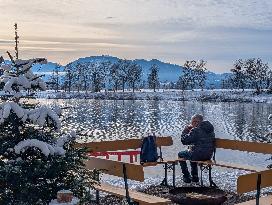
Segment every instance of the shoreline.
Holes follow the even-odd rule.
[[[244,90],[246,91],[238,90],[224,90],[220,89],[210,90],[193,90],[195,91],[188,90],[184,91],[178,90],[163,90],[161,89],[155,92],[149,90],[135,91],[134,93],[131,91],[124,91],[126,92],[119,91],[115,92],[111,91],[103,91],[98,93],[79,91],[81,92],[70,92],[70,93],[62,91],[57,92],[53,91],[49,91],[39,92],[37,95],[38,98],[55,99],[84,99],[107,100],[159,100],[182,101],[188,101],[211,102],[231,102],[254,103],[272,103],[272,94],[268,94],[266,91],[258,95],[255,92],[255,90]]]

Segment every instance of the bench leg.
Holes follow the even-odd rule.
[[[100,202],[99,192],[100,191],[96,190],[96,203],[99,204]]]
[[[256,191],[257,189],[256,198],[256,205],[259,205],[260,196],[261,188],[261,174],[258,174],[257,183]]]
[[[170,164],[166,163],[164,163],[164,166],[165,176],[161,184],[163,186],[167,186],[167,187],[169,186],[168,181],[168,170],[172,170],[173,172],[173,180],[172,178],[173,187],[175,187],[175,168],[176,162],[174,162]]]
[[[200,166],[200,173],[201,171],[200,176],[200,183],[202,187],[203,185],[203,173],[204,167],[203,169],[203,164],[198,165]]]
[[[100,202],[100,194],[99,190],[97,190],[95,191],[96,199],[97,200],[95,200],[98,205]],[[94,177],[95,180],[99,182],[100,180],[99,171],[95,170]]]
[[[175,188],[176,187],[175,184],[175,167],[176,163],[174,163],[172,164],[173,174],[173,187]]]
[[[210,187],[217,187],[217,186],[212,179],[212,173],[211,175],[212,166],[210,165],[208,165],[209,173],[209,177]]]
[[[201,173],[200,177],[201,181],[201,186],[203,186],[203,172],[208,170],[209,178],[210,187],[217,187],[217,186],[212,179],[212,172],[211,174],[212,167],[211,165],[207,165],[201,164],[200,165],[199,164]]]
[[[163,186],[168,186],[168,182],[167,178],[168,178],[167,174],[168,168],[168,164],[166,163],[164,163],[164,166],[165,176],[161,184]]]

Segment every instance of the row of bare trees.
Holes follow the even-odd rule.
[[[133,93],[135,89],[144,88],[150,88],[156,91],[159,87],[175,89],[187,90],[199,88],[202,89],[207,88],[206,84],[207,76],[207,62],[203,60],[195,61],[196,60],[186,61],[182,69],[182,73],[177,82],[168,83],[168,86],[163,86],[159,80],[159,67],[155,64],[151,66],[147,77],[147,81],[143,81],[143,70],[141,66],[134,61],[124,60],[120,59],[114,63],[108,61],[94,62],[84,62],[68,64],[65,68],[65,75],[60,75],[58,71],[60,66],[56,67],[51,77],[50,81],[52,85],[52,89],[57,90],[61,88],[67,91],[86,91],[99,92],[103,89],[109,89],[115,91],[119,90],[132,89]],[[262,59],[256,58],[253,58],[244,60],[240,59],[235,62],[233,68],[230,69],[231,73],[226,79],[222,80],[221,88],[236,89],[241,89],[243,90],[247,88],[255,89],[258,94],[262,92],[265,89],[272,91],[272,72],[269,68],[268,64],[263,62]]]
[[[64,71],[65,75],[60,75],[59,70],[61,66],[57,65],[54,70],[48,83],[51,89],[58,91],[60,88],[65,90],[69,92],[74,91],[86,91],[99,92],[104,89],[116,91],[121,89],[124,92],[126,88],[132,89],[133,93],[136,89],[145,87],[145,86],[142,80],[143,71],[141,66],[134,61],[124,60],[121,59],[112,64],[110,61],[92,62],[82,62],[72,63],[65,66]],[[157,65],[152,65],[149,72],[147,82],[148,87],[154,89],[154,92],[159,86],[159,82],[158,73],[159,69]]]
[[[235,62],[234,66],[231,70],[232,74],[229,78],[225,79],[222,83],[223,83],[222,87],[224,88],[228,88],[241,89],[243,90],[247,88],[254,89],[255,89],[257,94],[259,94],[265,89],[269,91],[270,90],[271,92],[272,86],[272,72],[269,68],[268,63],[264,63],[261,58],[249,58],[251,59],[246,59],[244,60],[240,59]]]

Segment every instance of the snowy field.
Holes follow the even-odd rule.
[[[223,102],[251,102],[272,103],[272,94],[265,93],[258,95],[255,94],[255,90],[251,90],[249,89],[244,91],[240,90],[219,89],[209,90],[187,90],[183,92],[180,90],[165,90],[161,89],[154,92],[151,90],[146,89],[134,92],[134,93],[130,90],[126,90],[125,92],[119,91],[115,92],[111,91],[104,91],[97,93],[87,92],[77,92],[75,91],[70,93],[62,91],[56,92],[51,90],[39,93],[36,95],[40,98],[47,98],[64,99],[77,98],[84,99],[82,98],[93,99],[97,99],[120,100],[161,100],[184,101],[200,101]]]

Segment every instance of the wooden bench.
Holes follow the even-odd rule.
[[[130,139],[119,140],[109,141],[92,142],[86,143],[77,143],[73,146],[78,147],[87,147],[89,152],[100,152],[115,151],[122,150],[137,149],[141,148],[142,143],[142,139],[138,138],[134,138]],[[162,153],[161,148],[163,146],[169,146],[173,145],[173,142],[172,137],[167,136],[163,137],[164,136],[160,136],[156,138],[156,142],[158,147],[160,150],[160,154]]]
[[[272,195],[269,195],[265,197],[260,197],[261,189],[262,188],[264,188],[272,186],[272,170],[267,170],[259,172],[258,172],[239,176],[237,180],[237,194],[241,194],[252,191],[257,190],[256,197],[256,199],[236,204],[237,205],[272,205]]]
[[[203,181],[202,176],[204,170],[208,170],[209,174],[209,178],[210,186],[216,186],[212,178],[212,166],[217,166],[253,172],[258,172],[264,170],[264,168],[256,167],[248,165],[242,165],[235,163],[230,163],[216,160],[216,150],[220,149],[224,149],[242,151],[259,153],[266,154],[272,154],[272,144],[253,142],[240,141],[236,140],[222,139],[216,138],[215,142],[216,148],[214,152],[213,160],[203,161],[195,161],[200,165],[201,175],[200,177],[201,181],[201,185],[203,185]],[[141,139],[130,139],[126,140],[109,141],[99,142],[94,142],[83,144],[78,144],[75,146],[82,147],[89,147],[91,152],[108,151],[112,151],[132,149],[137,149],[141,147]],[[176,159],[172,160],[165,160],[156,162],[146,163],[142,165],[143,167],[148,166],[155,166],[159,164],[164,164],[164,171],[165,175],[162,184],[168,186],[168,171],[171,170],[173,171],[173,185],[175,188],[175,167],[180,161],[184,161],[184,159]],[[157,144],[160,150],[160,154],[162,157],[162,153],[161,146],[172,146],[173,142],[171,137],[157,137]]]
[[[266,169],[258,167],[247,165],[242,165],[235,163],[230,163],[216,160],[216,150],[219,149],[228,149],[233,150],[250,152],[266,154],[272,154],[272,144],[253,142],[242,141],[216,138],[215,141],[215,148],[213,158],[212,160],[204,161],[193,161],[200,165],[201,174],[200,178],[201,180],[201,184],[203,187],[203,182],[202,175],[204,170],[208,170],[209,174],[209,178],[210,186],[216,186],[212,179],[212,175],[211,170],[212,170],[212,166],[218,166],[228,168],[241,170],[253,172],[258,172]],[[180,159],[169,160],[165,160],[161,162],[149,163],[143,166],[155,166],[158,164],[164,164],[165,174],[165,176],[163,182],[164,185],[168,186],[168,182],[167,177],[168,170],[172,170],[173,172],[173,185],[175,188],[175,166],[181,161],[185,161],[185,159],[179,158]]]
[[[127,181],[129,179],[138,181],[143,182],[144,178],[143,166],[136,164],[127,163],[121,162],[105,159],[91,157],[84,163],[88,169],[97,169],[102,171],[107,174],[116,176],[124,178],[125,188],[118,187],[105,183],[101,183],[94,186],[96,190],[96,200],[99,204],[99,191],[110,193],[122,197],[126,197],[129,204],[138,204],[143,205],[150,204],[157,205],[168,204],[171,202],[170,200],[154,196],[139,192],[129,189]],[[99,176],[96,177],[99,179]]]
[[[88,150],[92,156],[100,156],[102,155],[107,157],[105,158],[109,158],[109,155],[113,152],[115,153],[114,154],[118,156],[118,161],[121,161],[121,157],[120,157],[124,150],[125,150],[126,155],[130,153],[131,153],[130,158],[130,162],[133,162],[132,158],[135,153],[139,154],[141,152],[135,150],[140,149],[142,144],[142,139],[137,138],[133,138],[131,139],[120,140],[110,141],[91,142],[87,143],[77,143],[73,146],[78,147],[83,147],[88,148]],[[169,146],[173,145],[173,141],[171,137],[166,137],[160,136],[156,138],[157,147],[159,148],[159,152],[160,160],[163,160],[162,147],[165,146]],[[136,160],[134,161],[137,161],[137,157]],[[120,155],[118,153],[119,151]]]

